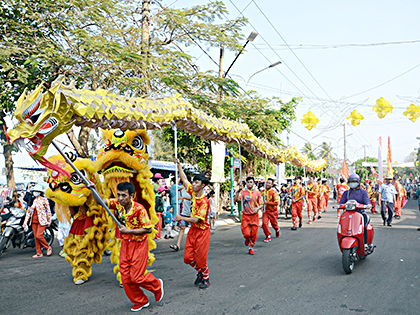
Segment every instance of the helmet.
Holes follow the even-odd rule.
[[[348,179],[348,186],[352,189],[357,189],[360,185],[360,177],[356,174],[351,174]]]

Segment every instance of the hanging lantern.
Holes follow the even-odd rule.
[[[349,119],[351,123],[353,126],[356,126],[360,124],[361,120],[365,119],[364,118],[364,116],[359,113],[355,110],[353,110],[350,115],[350,116],[347,117],[348,121]]]
[[[301,121],[305,128],[306,128],[309,130],[310,130],[315,127],[319,121],[319,120],[310,110],[308,113],[304,114],[303,119],[302,117]]]
[[[408,119],[412,121],[413,122],[415,122],[420,115],[420,106],[417,106],[413,104],[411,104],[411,105],[407,107],[407,109],[403,114],[408,117]]]
[[[379,118],[381,119],[385,117],[388,113],[392,113],[392,111],[393,107],[389,104],[389,101],[387,101],[382,97],[376,101],[376,105],[372,107],[372,110],[376,113],[377,113]]]

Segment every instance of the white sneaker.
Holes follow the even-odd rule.
[[[85,280],[80,279],[76,281],[75,284],[76,285],[80,285],[86,282]]]

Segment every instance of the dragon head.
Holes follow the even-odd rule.
[[[8,135],[12,143],[15,143],[24,148],[33,159],[42,161],[45,154],[52,140],[58,135],[66,132],[73,126],[71,122],[74,113],[64,93],[58,92],[59,84],[57,84],[49,90],[43,93],[43,85],[41,84],[31,93],[24,92],[18,99],[16,109],[14,114],[18,122],[14,127],[8,131]]]

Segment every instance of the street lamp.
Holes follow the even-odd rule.
[[[267,67],[260,70],[251,75],[246,84],[246,88],[248,91],[248,84],[252,77],[261,72],[271,68],[275,67],[280,64],[281,64],[281,61],[278,61],[272,64]]]
[[[254,41],[258,34],[257,32],[253,31],[252,31],[248,37],[246,42],[241,49],[227,70],[224,74],[223,77],[225,78],[232,67],[233,65],[236,61],[239,56],[245,48],[247,44],[251,41],[252,42]]]

